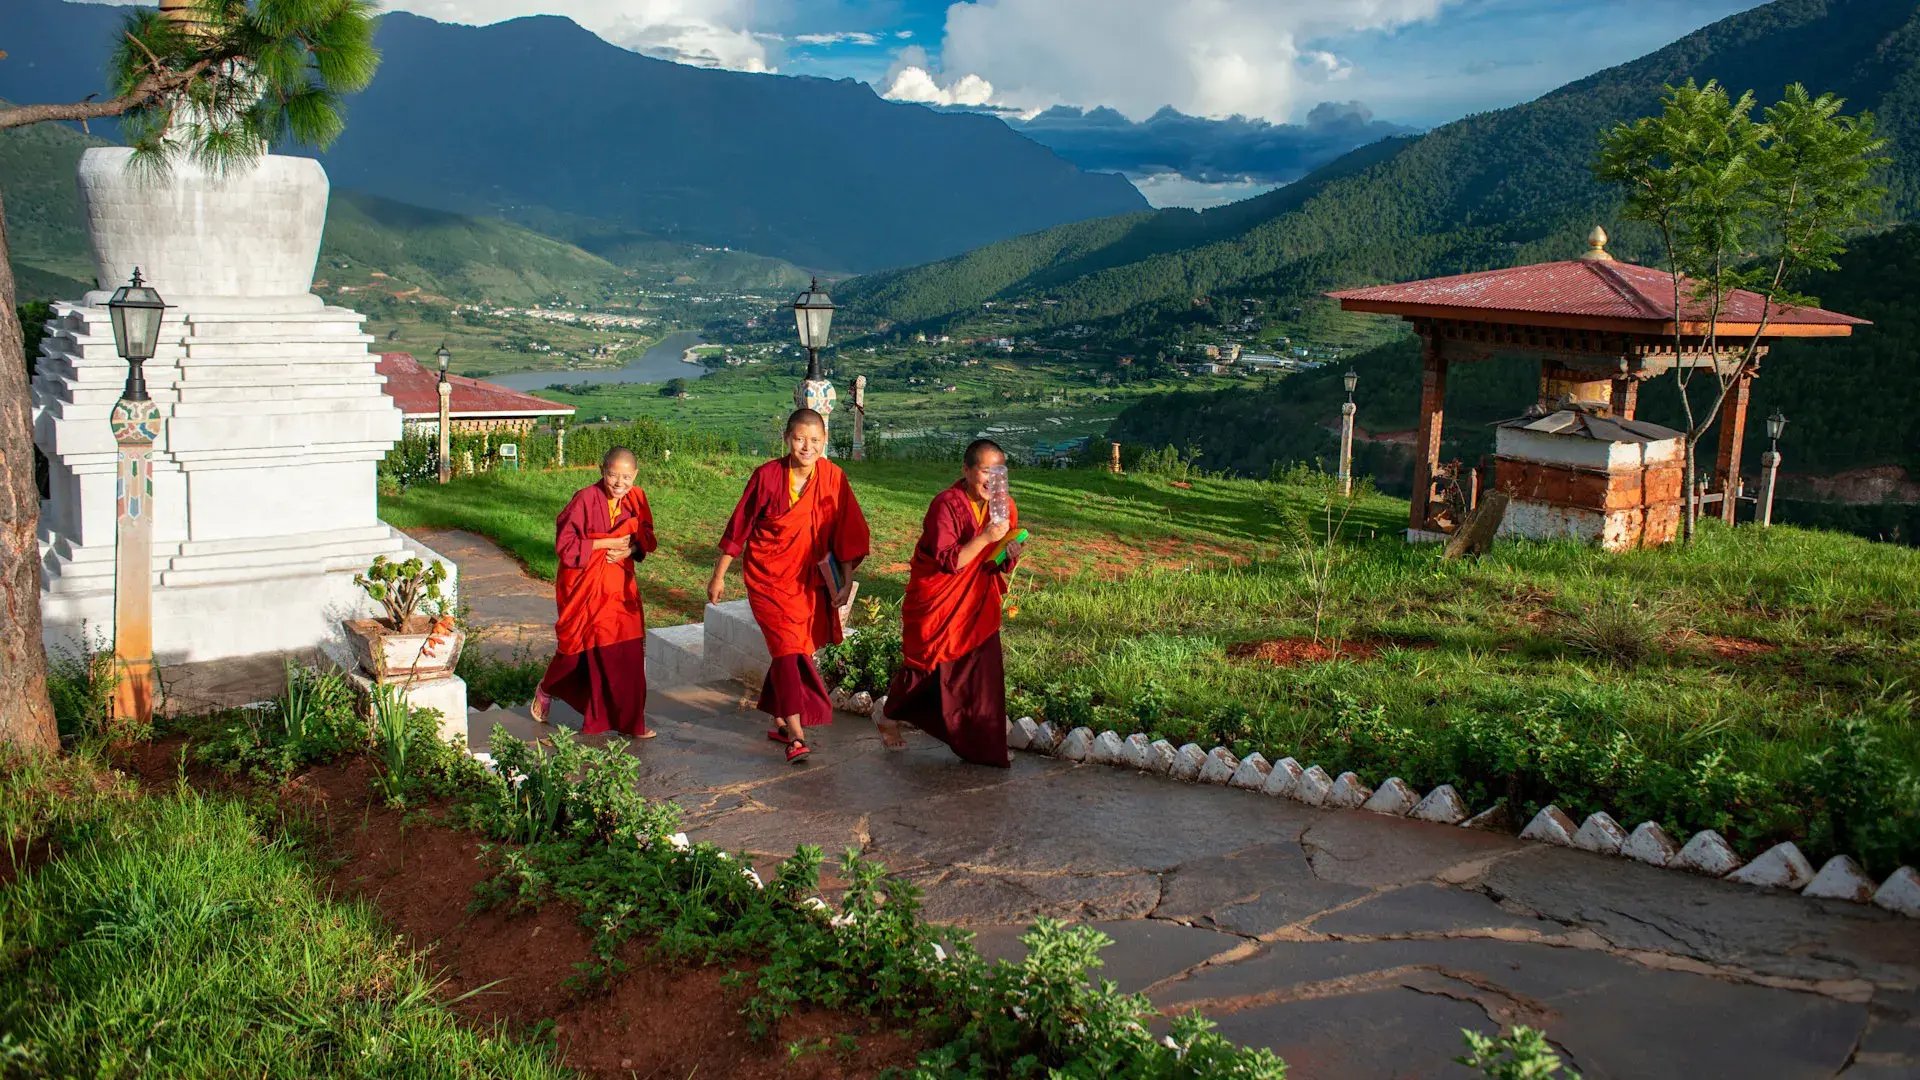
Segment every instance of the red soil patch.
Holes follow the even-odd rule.
[[[282,805],[308,813],[334,860],[325,878],[337,895],[365,899],[420,952],[438,977],[443,1001],[479,991],[449,1007],[478,1024],[502,1023],[517,1031],[551,1020],[563,1064],[587,1076],[833,1080],[874,1075],[913,1064],[919,1045],[905,1033],[872,1030],[865,1019],[812,1009],[790,1018],[765,1043],[751,1040],[739,1012],[740,994],[720,986],[726,967],[680,967],[649,959],[643,943],[633,942],[622,956],[628,967],[605,992],[583,997],[565,983],[589,957],[590,935],[580,924],[578,908],[554,900],[531,912],[468,912],[476,885],[489,876],[478,836],[384,807],[371,793],[372,764],[352,759],[299,775],[280,792]],[[130,747],[115,763],[150,784],[172,784],[181,742]],[[858,1048],[843,1056],[829,1047],[790,1060],[787,1046],[798,1041],[816,1045],[845,1032],[857,1036]],[[219,783],[217,773],[191,769],[201,782]]]
[[[1232,658],[1262,661],[1277,667],[1290,667],[1302,664],[1326,662],[1342,656],[1358,660],[1371,659],[1379,650],[1379,646],[1364,641],[1316,642],[1309,638],[1284,638],[1257,642],[1244,642],[1229,647],[1228,654]]]
[[[1716,635],[1704,635],[1701,640],[1709,650],[1723,659],[1734,660],[1746,660],[1778,652],[1777,645],[1741,638]]]

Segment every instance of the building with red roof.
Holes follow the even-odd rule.
[[[449,373],[446,378],[452,388],[450,399],[450,426],[453,432],[502,432],[529,433],[540,420],[562,421],[576,412],[575,408],[485,381]],[[376,369],[386,380],[384,390],[401,410],[409,431],[437,432],[439,413],[438,370],[425,368],[408,352],[381,353]]]
[[[1597,226],[1588,237],[1589,251],[1575,259],[1329,292],[1344,310],[1394,315],[1410,323],[1422,341],[1423,380],[1409,536],[1427,536],[1458,524],[1447,519],[1447,502],[1436,489],[1448,365],[1517,354],[1539,359],[1540,370],[1539,410],[1544,414],[1569,403],[1588,407],[1581,412],[1632,421],[1640,383],[1677,367],[1711,367],[1733,379],[1723,407],[1711,494],[1717,495],[1723,519],[1732,522],[1751,384],[1770,340],[1791,337],[1845,337],[1868,321],[1820,308],[1782,305],[1750,291],[1736,290],[1722,298],[1716,319],[1711,304],[1683,280],[1677,296],[1673,277],[1665,271],[1616,261],[1605,249],[1606,233]],[[1750,358],[1747,345],[1759,341]]]

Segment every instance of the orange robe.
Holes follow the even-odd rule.
[[[963,566],[959,561],[960,549],[984,529],[984,516],[977,516],[962,480],[934,498],[909,565],[909,579],[902,607],[904,668],[897,672],[888,690],[887,716],[911,723],[947,743],[962,759],[981,764],[1008,766],[1004,668],[1000,639],[1002,600],[1007,590],[1006,574],[1017,563],[1017,556],[995,564],[990,547]],[[1018,508],[1010,502],[1010,535],[1018,530]]]
[[[635,575],[637,564],[658,547],[650,509],[643,491],[635,486],[613,507],[601,482],[579,490],[557,517],[555,548],[559,563],[555,586],[557,650],[540,688],[578,710],[585,719],[584,734],[614,730],[636,736],[645,731],[644,712],[646,696],[644,612]],[[617,537],[629,539],[632,558],[616,563],[606,562],[606,552],[593,550],[593,541]]]
[[[841,640],[840,627],[830,602],[829,585],[821,578],[817,563],[830,551],[843,565],[867,556],[870,542],[869,528],[844,472],[832,462],[821,458],[797,500],[790,495],[785,458],[764,463],[753,472],[719,543],[720,551],[740,559],[749,603],[773,661],[759,706],[775,718],[800,714],[807,725],[830,722],[831,708],[812,656],[821,646]]]

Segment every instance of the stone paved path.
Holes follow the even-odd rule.
[[[844,715],[819,735],[810,764],[785,766],[739,687],[709,686],[654,694],[649,710],[662,736],[633,750],[645,763],[644,792],[682,804],[689,834],[771,863],[806,842],[833,854],[852,846],[925,887],[928,915],[974,929],[989,955],[1014,955],[1020,930],[1040,914],[1092,923],[1114,938],[1105,974],[1163,1005],[1202,1008],[1232,1039],[1274,1047],[1302,1078],[1459,1076],[1460,1031],[1523,1023],[1543,1028],[1587,1077],[1915,1077],[1920,1071],[1920,926],[1871,908],[1768,894],[1628,862],[1452,827],[1312,808],[1251,793],[1020,754],[1009,772],[963,765],[922,735],[902,754],[885,753],[869,721]],[[505,726],[524,737],[539,735],[529,720],[513,715]],[[474,743],[483,745],[493,721],[475,721]]]
[[[1837,1077],[1862,1080],[1920,1077],[1920,923],[1867,907],[1770,893],[1488,833],[1297,804],[1251,793],[1018,753],[1009,771],[968,766],[917,733],[904,753],[886,753],[869,721],[844,715],[818,734],[809,764],[784,765],[742,687],[717,685],[653,693],[648,712],[662,736],[632,749],[644,761],[644,793],[680,802],[690,834],[770,863],[806,842],[834,854],[852,846],[925,887],[929,916],[973,929],[988,955],[1017,955],[1019,933],[1038,915],[1093,923],[1113,938],[1104,974],[1166,1007],[1200,1007],[1234,1040],[1274,1047],[1300,1079],[1459,1076],[1460,1028],[1541,1027],[1588,1078]],[[475,611],[512,561],[481,546],[458,554]],[[476,714],[470,741],[482,747],[497,720],[523,738],[541,733],[523,714]]]

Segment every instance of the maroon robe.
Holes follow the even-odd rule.
[[[583,734],[615,730],[632,737],[644,734],[646,696],[644,615],[635,574],[638,563],[657,546],[650,509],[642,489],[634,486],[622,499],[616,513],[610,513],[609,498],[601,482],[579,490],[556,519],[555,549],[559,564],[555,587],[557,649],[539,689],[567,703],[584,716]],[[626,536],[630,541],[630,559],[608,563],[604,551],[593,550],[593,540]]]
[[[948,744],[962,760],[985,765],[1010,767],[1006,735],[1005,679],[1000,635],[1002,598],[1006,591],[1006,575],[1017,562],[1017,554],[995,564],[990,546],[968,563],[960,564],[960,549],[983,530],[984,522],[976,518],[962,481],[937,495],[924,518],[922,534],[911,559],[909,580],[902,608],[904,665],[890,683],[885,712],[889,718],[909,722]],[[1018,507],[1010,507],[1010,534],[1017,531]]]
[[[772,658],[757,707],[776,719],[798,715],[804,727],[831,723],[832,711],[827,689],[812,656],[819,647],[841,640],[841,631],[817,563],[830,551],[843,566],[867,556],[870,538],[867,523],[843,471],[830,460],[819,460],[798,499],[791,497],[785,457],[762,464],[750,477],[718,546],[726,554],[741,558],[748,600]]]

